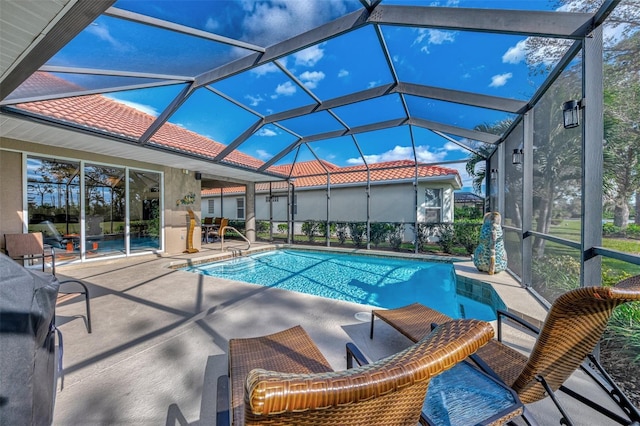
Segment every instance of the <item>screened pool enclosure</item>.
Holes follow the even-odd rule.
[[[455,224],[454,191],[475,189],[486,197],[484,209],[502,213],[511,273],[549,301],[567,288],[547,286],[554,264],[564,275],[565,287],[601,284],[602,268],[640,273],[640,241],[628,232],[624,249],[602,243],[607,200],[602,184],[611,166],[604,162],[604,46],[608,43],[607,24],[630,39],[638,36],[632,25],[638,22],[637,1],[587,1],[578,7],[570,2],[435,1],[371,0],[234,2],[230,1],[93,1],[36,2],[27,6],[20,2],[3,3],[2,24],[3,53],[0,92],[1,152],[19,153],[27,171],[22,173],[22,203],[12,211],[24,211],[23,230],[45,229],[48,221],[73,244],[63,247],[83,260],[104,244],[103,256],[168,249],[172,241],[181,244],[176,229],[184,229],[184,196],[194,190],[196,216],[224,216],[243,222],[248,239],[284,234],[289,242],[310,223],[318,227],[316,241],[339,246],[338,227],[347,226],[346,235],[359,234],[359,245],[374,248],[378,223],[394,225],[397,238],[418,250],[416,232],[424,223]],[[625,225],[633,222],[638,179],[627,190]],[[201,189],[211,195],[210,211],[200,210]],[[3,165],[2,186],[17,179]],[[244,193],[228,200],[223,195],[238,186]],[[629,21],[608,20],[617,13]],[[3,221],[4,233],[16,224]]]

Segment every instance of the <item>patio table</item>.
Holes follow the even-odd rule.
[[[494,425],[504,424],[518,416],[522,415],[524,407],[517,395],[507,386],[469,364],[465,361],[438,375],[431,380],[423,408],[423,415],[430,424],[439,426]]]
[[[209,235],[211,231],[218,230],[220,225],[216,224],[201,224],[201,226],[204,231],[204,241],[205,243],[209,243]],[[215,241],[215,237],[214,240],[212,241]]]

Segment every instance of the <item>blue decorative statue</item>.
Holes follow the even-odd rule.
[[[479,242],[479,244],[474,253],[474,263],[478,270],[486,272],[491,275],[504,271],[507,267],[507,255],[504,247],[503,232],[501,226],[501,215],[497,212],[487,212],[484,216]]]

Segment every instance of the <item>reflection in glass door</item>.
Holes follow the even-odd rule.
[[[160,173],[135,170],[129,169],[129,183],[130,251],[137,251],[153,249],[160,249]]]
[[[125,169],[117,167],[87,164],[84,168],[85,186],[85,241],[86,257],[92,257],[119,254],[125,254],[125,248]]]
[[[54,248],[58,259],[68,259],[77,258],[80,253],[80,166],[80,162],[51,160],[29,156],[27,160],[27,196],[28,232],[42,232],[44,243]]]

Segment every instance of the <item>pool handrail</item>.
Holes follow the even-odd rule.
[[[221,244],[220,249],[221,247],[221,251],[224,250],[224,238],[226,230],[229,229],[235,231],[237,235],[238,235],[248,244],[247,248],[239,250],[249,250],[251,246],[251,242],[247,239],[245,235],[244,235],[234,227],[228,225],[220,228],[219,232]]]

